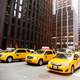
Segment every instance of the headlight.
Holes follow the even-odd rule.
[[[64,63],[66,64],[61,64],[61,66],[67,66],[65,67],[69,66],[69,63]]]
[[[35,59],[37,59],[37,57],[32,57]]]
[[[53,62],[48,62],[48,64],[51,64]]]

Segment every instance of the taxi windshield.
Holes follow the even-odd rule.
[[[73,55],[71,54],[57,54],[57,58],[68,59],[72,59],[73,57]]]
[[[42,50],[36,50],[35,53],[39,54],[43,54],[45,52]]]

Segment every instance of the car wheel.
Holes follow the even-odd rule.
[[[71,74],[74,73],[74,66],[72,66],[71,69]]]
[[[28,65],[31,65],[29,64],[31,63],[27,62]]]
[[[24,59],[19,59],[20,62],[24,61],[22,60]]]
[[[39,66],[43,65],[43,60],[39,60],[38,65],[41,65]]]
[[[8,57],[6,61],[6,62],[10,63],[14,60],[13,59],[12,57]]]

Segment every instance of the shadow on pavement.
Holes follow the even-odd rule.
[[[42,67],[37,64],[26,63],[25,65],[37,67]],[[42,66],[46,65],[47,64],[43,64]]]
[[[70,73],[60,73],[52,71],[48,71],[49,73],[58,75],[65,76],[71,76],[72,74]],[[74,73],[80,69],[80,68],[79,68],[75,70],[73,74],[74,74]]]
[[[13,63],[22,62],[26,62],[22,60],[23,61],[15,60],[10,63]],[[0,61],[0,63],[6,63],[11,64],[5,61]]]

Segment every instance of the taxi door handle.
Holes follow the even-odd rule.
[[[47,58],[47,56],[44,57]]]
[[[15,54],[18,56],[19,56],[19,54]]]

